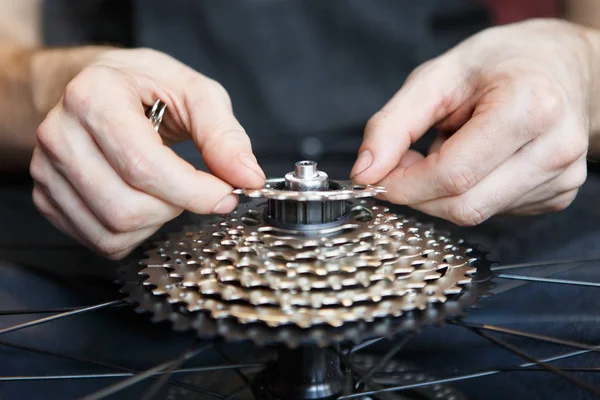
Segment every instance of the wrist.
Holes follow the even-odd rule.
[[[88,65],[94,62],[98,56],[113,48],[100,46],[87,46],[82,47],[47,49],[41,49],[31,53],[30,66],[30,77],[31,93],[34,107],[38,115],[42,118],[54,107],[61,97],[67,84],[80,72]]]
[[[589,28],[582,28],[587,45],[587,56],[589,69],[588,96],[589,133],[590,137],[589,153],[595,156],[600,155],[600,30]]]

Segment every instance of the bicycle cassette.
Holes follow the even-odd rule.
[[[153,312],[156,320],[172,320],[177,329],[195,329],[201,337],[218,335],[231,339],[251,339],[259,344],[284,343],[290,346],[311,342],[322,345],[349,340],[357,342],[371,336],[385,336],[402,329],[412,329],[459,315],[488,291],[490,274],[489,264],[480,253],[460,240],[436,232],[433,228],[393,212],[383,203],[372,198],[385,190],[378,186],[355,186],[350,183],[332,180],[311,161],[300,161],[285,178],[268,181],[263,189],[235,191],[247,198],[230,214],[206,218],[202,223],[170,236],[145,254],[138,267],[124,269],[123,290],[140,310]]]

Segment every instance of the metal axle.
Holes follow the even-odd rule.
[[[285,229],[308,230],[333,226],[344,222],[347,211],[345,200],[309,201],[302,201],[269,199],[266,214],[267,219],[271,224]],[[295,164],[295,170],[286,174],[282,189],[293,191],[324,191],[340,189],[335,181],[330,181],[326,173],[318,170],[318,164],[313,161],[300,161]]]
[[[255,386],[257,399],[266,400],[326,400],[335,398],[342,393],[346,376],[342,372],[340,357],[334,348],[321,348],[314,346],[301,347],[296,349],[291,349],[283,346],[278,348],[276,361],[267,367],[265,371],[258,379]]]

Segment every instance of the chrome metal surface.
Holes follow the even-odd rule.
[[[159,244],[143,262],[147,267],[140,273],[147,276],[145,283],[155,296],[167,296],[171,303],[181,303],[189,312],[206,311],[215,319],[232,318],[243,324],[259,322],[271,327],[293,325],[304,328],[320,325],[339,327],[348,322],[370,321],[389,316],[397,317],[410,310],[422,310],[430,303],[444,303],[448,296],[460,293],[461,287],[471,281],[471,274],[475,272],[466,248],[459,246],[459,242],[414,222],[391,213],[385,207],[368,203],[355,205],[348,223],[321,232],[317,236],[303,231],[285,230],[265,225],[262,216],[262,203],[255,201],[241,206],[231,214],[202,227],[196,227]]]
[[[153,125],[154,129],[158,132],[161,123],[164,115],[166,111],[167,105],[166,103],[159,99],[154,104],[148,111],[146,116],[147,116]]]
[[[385,193],[385,189],[381,186],[375,185],[355,185],[350,181],[333,181],[340,185],[340,190],[300,191],[281,189],[285,184],[285,179],[279,179],[268,179],[264,187],[260,189],[235,189],[234,193],[240,195],[245,195],[252,198],[263,198],[281,200],[310,201],[347,200],[361,198],[374,197],[381,193]]]
[[[329,183],[328,176],[325,172],[318,170],[317,162],[311,161],[300,161],[295,164],[295,170],[285,175],[285,188],[289,190],[298,191],[321,191],[330,189],[328,183]]]

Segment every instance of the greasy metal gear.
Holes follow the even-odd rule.
[[[264,225],[258,204],[244,204],[229,216],[213,223],[204,229],[187,231],[179,238],[160,243],[144,262],[148,267],[140,272],[148,277],[145,281],[155,295],[167,295],[171,303],[183,303],[188,311],[207,311],[215,319],[230,317],[242,323],[259,322],[271,327],[291,324],[304,328],[323,324],[338,327],[347,322],[365,321],[369,322],[381,317],[402,315],[406,311],[425,308],[426,303],[444,303],[447,295],[460,293],[462,285],[469,283],[474,270],[464,248],[445,236],[438,236],[390,213],[386,208],[375,205],[355,207],[355,216],[346,223],[315,236],[298,231],[288,231]],[[366,218],[365,213],[373,213],[372,218]]]
[[[392,213],[380,205],[360,202],[354,206],[347,223],[323,232],[287,231],[263,224],[261,208],[266,202],[254,201],[242,205],[230,215],[214,218],[209,222],[189,228],[156,245],[136,267],[124,269],[123,289],[140,310],[153,312],[155,321],[170,320],[178,330],[195,329],[200,337],[224,336],[229,339],[249,339],[258,344],[283,343],[292,347],[307,343],[315,343],[321,346],[344,341],[359,342],[372,336],[388,336],[398,331],[418,329],[421,325],[434,323],[457,316],[488,292],[490,275],[489,264],[482,255],[460,241],[438,234],[430,228]]]

